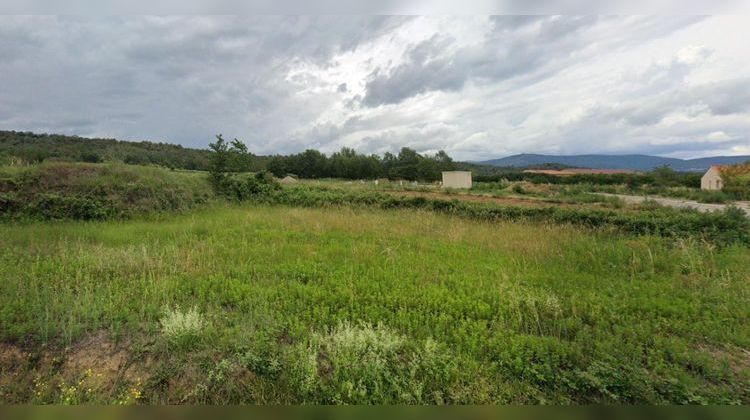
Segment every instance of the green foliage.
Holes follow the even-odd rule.
[[[214,189],[220,189],[227,178],[226,174],[229,170],[229,165],[231,154],[229,146],[223,138],[221,134],[216,136],[216,142],[209,144],[209,148],[212,152],[210,157],[209,178]]]
[[[292,174],[305,178],[373,179],[383,177],[394,179],[419,180],[430,182],[440,180],[442,171],[454,170],[457,166],[443,150],[433,155],[421,155],[409,148],[402,148],[397,157],[387,152],[383,158],[374,154],[368,155],[360,154],[349,148],[343,148],[329,157],[319,151],[310,149],[298,154],[263,157],[249,152],[246,145],[237,139],[228,142],[218,135],[216,142],[209,144],[209,150],[192,149],[164,143],[118,141],[113,139],[91,139],[72,136],[37,134],[28,132],[0,131],[0,164],[33,164],[52,159],[65,161],[94,163],[107,162],[121,162],[133,165],[155,165],[178,169],[203,170],[216,174],[223,172],[234,173],[267,170],[280,177]]]
[[[234,201],[250,200],[263,203],[310,207],[348,205],[374,207],[424,209],[487,221],[525,220],[579,225],[594,228],[612,228],[632,234],[655,234],[673,237],[698,237],[720,244],[736,242],[749,244],[748,220],[741,215],[679,211],[658,206],[641,211],[548,207],[506,207],[493,204],[397,196],[371,191],[318,188],[301,185],[283,189],[268,172],[261,171],[253,175],[222,172],[210,176],[216,194]],[[0,218],[8,218],[101,220],[167,211],[181,211],[206,203],[214,196],[201,175],[113,164],[81,164],[51,163],[27,168],[6,168],[0,175]]]
[[[57,160],[92,163],[109,162],[121,162],[137,165],[152,165],[191,170],[208,170],[209,154],[207,150],[192,149],[165,143],[119,141],[114,139],[88,138],[51,134],[36,134],[28,132],[0,131],[0,163],[4,157],[14,159],[27,164],[39,163],[48,160]],[[256,164],[261,166],[262,162]]]
[[[200,174],[175,172],[157,168],[148,168],[117,164],[90,164],[57,162],[18,168],[0,168],[0,219],[67,219],[96,220],[128,217],[167,211],[183,211],[208,202],[213,196],[209,186]]]
[[[421,155],[412,149],[403,147],[397,157],[387,152],[382,159],[376,155],[365,155],[356,153],[353,149],[344,147],[338,152],[334,153],[329,157],[315,150],[307,150],[300,154],[284,156],[277,155],[272,158],[268,165],[268,170],[278,177],[282,177],[291,174],[304,178],[374,179],[381,177],[386,177],[392,179],[419,180],[431,182],[439,180],[444,170],[453,170],[455,166],[451,158],[443,151],[438,152],[435,156]]]
[[[654,236],[635,236],[555,224],[473,220],[419,209],[377,210],[367,207],[294,208],[253,204],[214,207],[167,218],[102,222],[0,224],[0,375],[13,381],[0,382],[2,402],[111,402],[243,404],[361,403],[576,404],[750,403],[750,366],[747,359],[750,256],[745,246],[717,247],[699,240],[669,240]],[[160,338],[165,307],[198,308],[210,315],[211,328],[188,346],[176,346]],[[85,390],[77,385],[88,365],[72,363],[88,360],[94,363]],[[86,390],[101,373],[105,382]],[[117,337],[117,344],[90,337]]]
[[[743,164],[722,167],[721,172],[721,176],[724,183],[723,192],[734,199],[743,200],[750,200],[750,161]]]
[[[261,199],[270,195],[275,191],[279,191],[281,187],[272,176],[265,172],[259,172],[254,175],[249,175],[225,176],[222,180],[216,187],[217,193],[225,197],[233,200],[240,201],[255,199]]]
[[[386,209],[397,208],[421,209],[487,221],[505,221],[518,220],[576,225],[591,228],[613,228],[622,232],[639,235],[658,235],[677,238],[696,237],[719,244],[740,243],[750,245],[750,220],[740,211],[701,213],[696,211],[671,209],[660,206],[642,207],[641,211],[624,211],[617,209],[591,209],[550,206],[525,207],[503,206],[491,203],[477,203],[455,200],[430,199],[422,197],[406,197],[368,191],[350,191],[320,187],[295,186],[281,189],[266,190],[269,194],[254,195],[254,201],[276,204],[309,207],[353,205]]]
[[[258,172],[254,175],[235,175],[230,172],[232,163],[245,161],[249,155],[244,144],[235,139],[231,144],[226,143],[221,135],[216,135],[217,140],[209,145],[211,151],[211,164],[209,174],[210,183],[217,194],[233,200],[247,200],[260,195],[269,195],[272,191],[280,189],[280,185],[265,171]]]
[[[625,185],[631,190],[635,190],[641,187],[650,186],[662,188],[673,187],[686,187],[695,189],[700,187],[701,173],[677,172],[668,167],[662,167],[646,173],[622,174],[578,174],[566,176],[559,176],[537,173],[528,173],[517,170],[506,170],[502,172],[490,175],[478,175],[473,178],[478,183],[506,181],[526,181],[538,184],[554,184],[565,185],[586,184],[596,186],[606,186]]]

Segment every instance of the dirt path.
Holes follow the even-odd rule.
[[[647,200],[652,200],[660,204],[673,207],[682,208],[692,208],[702,212],[723,211],[730,205],[728,204],[722,204],[702,203],[695,201],[684,199],[659,197],[655,196],[640,196],[617,194],[599,193],[597,194],[614,197],[617,197],[630,204],[637,204]],[[743,202],[739,201],[731,204],[741,209],[750,217],[750,202]]]
[[[455,199],[463,201],[471,202],[494,203],[507,205],[535,207],[546,206],[560,206],[569,207],[572,205],[565,203],[552,203],[537,199],[526,199],[511,197],[495,197],[487,195],[469,194],[464,193],[448,194],[441,192],[404,191],[385,190],[383,192],[393,195],[405,197],[422,197],[432,199],[437,199],[449,201]]]

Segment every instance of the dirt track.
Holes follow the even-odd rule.
[[[534,207],[561,206],[570,207],[570,204],[546,202],[538,199],[527,199],[507,197],[495,197],[484,195],[459,193],[455,194],[448,194],[441,192],[404,191],[395,191],[387,190],[383,192],[393,195],[405,197],[422,197],[432,199],[436,199],[449,201],[455,199],[462,201],[488,203],[494,203],[506,205]]]
[[[702,212],[723,211],[730,205],[726,204],[720,204],[702,203],[695,201],[683,199],[658,197],[654,196],[639,196],[616,194],[600,193],[598,194],[614,197],[618,197],[627,203],[634,204],[641,203],[647,200],[652,200],[662,205],[680,208],[692,208]],[[733,205],[741,209],[750,217],[750,202],[734,202]]]
[[[529,199],[506,197],[494,197],[486,195],[470,194],[461,193],[455,194],[448,194],[441,192],[403,191],[383,191],[389,194],[404,197],[421,197],[433,199],[447,200],[449,201],[454,199],[471,202],[494,203],[505,205],[535,207],[557,206],[564,207],[591,207],[591,205],[548,202],[537,199]],[[650,196],[639,196],[618,194],[600,193],[596,193],[601,195],[620,198],[626,203],[631,204],[639,204],[647,200],[653,200],[662,205],[680,208],[692,208],[702,212],[723,211],[730,205],[726,204],[719,204],[701,203],[696,201],[681,199]],[[750,202],[734,202],[733,205],[741,209],[750,217]]]

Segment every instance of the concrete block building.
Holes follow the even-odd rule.
[[[442,174],[442,187],[445,188],[468,189],[472,188],[472,173],[469,171],[443,171]]]

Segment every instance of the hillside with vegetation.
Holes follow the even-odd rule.
[[[434,155],[422,155],[409,148],[402,148],[398,154],[387,153],[383,156],[362,154],[345,147],[329,156],[316,150],[311,149],[297,154],[266,156],[254,155],[240,140],[224,141],[227,147],[235,151],[226,169],[235,172],[255,172],[267,169],[277,176],[282,177],[290,174],[304,178],[331,178],[364,179],[388,178],[409,180],[438,181],[442,171],[455,169],[454,161],[442,150]],[[206,171],[210,169],[210,149],[193,149],[166,143],[118,141],[114,139],[86,138],[53,134],[37,134],[28,132],[0,131],[0,164],[33,164],[51,160],[88,163],[117,162],[135,165],[160,166],[168,168]]]
[[[166,167],[196,170],[206,170],[209,156],[208,150],[185,148],[179,145],[143,141],[139,142],[121,141],[113,139],[91,138],[53,134],[38,134],[29,132],[7,131],[0,131],[0,162],[11,163],[39,163],[50,159],[74,162],[98,163],[108,161],[114,161],[137,165],[157,165]]]
[[[597,154],[575,155],[518,154],[502,158],[483,161],[477,163],[483,165],[520,168],[531,167],[547,164],[559,164],[573,167],[619,169],[626,169],[642,171],[650,171],[660,167],[666,166],[676,171],[695,172],[704,172],[712,165],[728,165],[740,163],[750,160],[750,156],[719,156],[691,159],[681,159],[639,154],[623,155],[609,155]]]
[[[117,219],[167,212],[183,211],[208,203],[215,196],[204,173],[172,171],[156,167],[148,167],[115,163],[98,164],[61,162],[47,162],[41,164],[18,167],[0,167],[0,220],[5,219],[67,219],[90,220]]]
[[[9,131],[0,131],[0,164],[38,163],[49,160],[92,163],[117,162],[135,165],[153,165],[176,169],[199,170],[208,170],[208,166],[210,151],[206,149],[195,149],[173,144],[144,141],[121,141],[113,139],[91,138],[53,134],[37,134],[29,132]],[[247,158],[237,170],[242,171],[256,171],[265,167],[266,158],[248,153]]]

